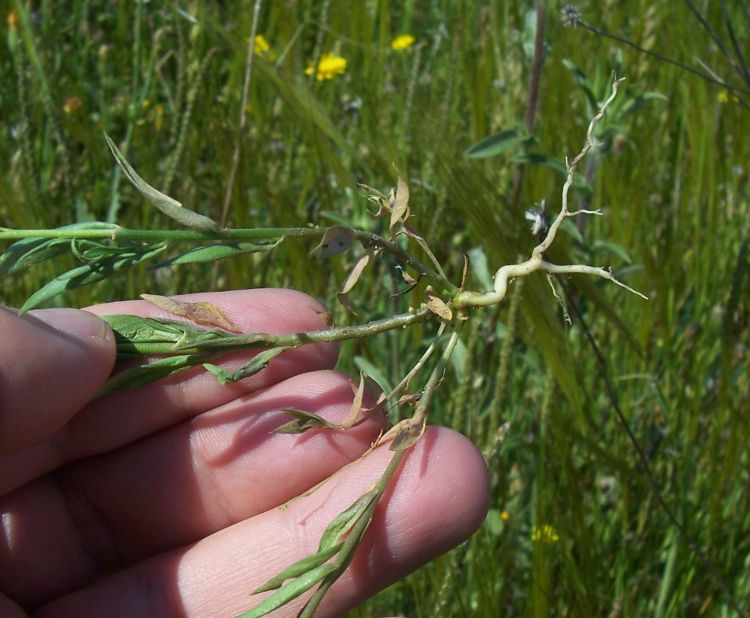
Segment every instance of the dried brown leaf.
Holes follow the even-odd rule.
[[[410,215],[410,211],[408,205],[410,194],[408,185],[399,174],[396,190],[392,202],[389,226],[389,232],[392,238],[396,234],[399,224],[405,224]]]
[[[426,296],[426,303],[429,310],[443,319],[447,321],[452,320],[453,316],[451,309],[444,301],[429,291]]]
[[[174,315],[182,317],[198,324],[217,327],[230,332],[238,333],[242,331],[218,306],[206,301],[192,303],[164,296],[147,294],[141,294],[141,298],[157,307]]]
[[[360,278],[365,268],[372,259],[374,253],[373,251],[369,251],[359,258],[344,281],[339,291],[339,294],[348,294],[356,284]]]
[[[341,427],[345,429],[351,428],[356,422],[359,415],[362,410],[362,405],[365,389],[366,377],[361,371],[359,383],[354,393],[354,398],[348,414],[343,422],[342,421]],[[353,383],[352,386],[354,388]]]
[[[422,436],[425,430],[425,421],[414,418],[409,418],[401,421],[389,430],[378,440],[377,444],[382,444],[391,440],[390,451],[404,450],[416,444]]]

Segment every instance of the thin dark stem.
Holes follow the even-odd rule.
[[[724,22],[728,32],[732,46],[736,55],[735,62],[736,62],[735,69],[746,84],[750,85],[750,73],[741,47],[738,42],[726,4],[726,0],[721,0],[721,6]]]
[[[634,49],[644,54],[677,67],[697,76],[708,82],[718,85],[736,94],[741,94],[745,95],[750,94],[750,89],[741,87],[717,78],[707,73],[694,68],[686,64],[654,51],[646,49],[630,40],[624,37],[605,31],[599,29],[579,20],[578,25],[598,36],[617,41]],[[744,107],[750,107],[741,97],[739,100]]]
[[[736,69],[735,63],[733,58],[724,44],[721,38],[710,25],[706,19],[694,5],[690,0],[684,0],[684,1],[688,8],[717,46],[730,64],[732,68]]]

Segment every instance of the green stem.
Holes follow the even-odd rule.
[[[133,358],[134,353],[146,356],[155,355],[193,354],[207,352],[226,352],[243,349],[264,347],[293,347],[311,343],[340,341],[349,339],[362,338],[425,321],[433,315],[426,307],[421,307],[413,311],[360,325],[336,327],[314,331],[274,335],[265,333],[254,333],[232,336],[222,339],[200,343],[194,346],[178,347],[172,342],[154,342],[156,343],[126,341],[121,344],[119,354],[122,358]]]
[[[387,468],[374,488],[378,492],[376,497],[353,527],[345,541],[334,563],[337,567],[321,584],[299,614],[299,618],[311,618],[331,586],[343,573],[350,564],[386,488],[404,456],[412,447],[396,450]],[[460,323],[452,333],[440,359],[430,376],[426,384],[421,398],[415,411],[414,418],[424,420],[427,408],[434,392],[442,379],[447,364],[458,341],[458,329]]]

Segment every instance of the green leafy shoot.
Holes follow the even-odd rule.
[[[106,141],[117,163],[121,168],[126,177],[145,198],[160,211],[181,224],[189,228],[202,231],[221,233],[221,227],[212,219],[183,207],[180,202],[156,189],[143,180],[121,153],[111,138],[105,134]]]
[[[307,570],[303,574],[296,577],[267,598],[260,604],[248,612],[242,614],[237,618],[258,618],[267,614],[283,606],[306,592],[332,574],[336,572],[337,568],[336,564],[323,564],[323,565]],[[308,558],[315,558],[317,554]]]
[[[244,365],[239,369],[234,371],[230,371],[222,367],[208,363],[204,363],[204,368],[217,378],[221,384],[226,384],[234,382],[253,375],[264,369],[270,362],[274,358],[289,348],[285,346],[281,346],[262,351],[257,354],[251,361]]]
[[[188,354],[160,358],[156,360],[121,371],[109,379],[98,393],[100,396],[112,391],[140,387],[183,371],[200,365],[214,356],[213,354]]]
[[[240,616],[243,618],[259,618],[291,601],[328,577],[344,569],[348,561],[347,556],[337,556],[344,547],[343,537],[352,529],[363,516],[371,518],[373,509],[382,492],[377,489],[372,489],[361,496],[349,507],[333,519],[322,535],[317,552],[291,565],[251,592],[257,594],[273,590],[277,590],[252,610]],[[336,555],[336,560],[330,564],[324,564]]]
[[[334,429],[339,427],[316,414],[295,408],[284,408],[283,411],[294,419],[274,429],[272,433],[281,434],[300,434],[312,429]]]
[[[526,131],[518,128],[512,128],[496,133],[481,140],[467,149],[464,153],[465,158],[479,159],[494,157],[509,149],[529,142],[532,138]]]

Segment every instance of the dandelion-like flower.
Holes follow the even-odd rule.
[[[531,540],[534,542],[553,543],[559,541],[559,536],[553,526],[545,524],[540,527],[535,526],[532,530]]]
[[[413,46],[415,42],[415,37],[409,34],[402,34],[394,39],[391,43],[391,49],[398,51],[403,51]]]
[[[319,81],[332,79],[334,76],[345,73],[347,66],[347,60],[344,58],[335,54],[324,54],[318,62],[317,71],[315,71],[316,79]],[[312,75],[314,71],[312,64],[310,64],[305,71],[306,76]]]

